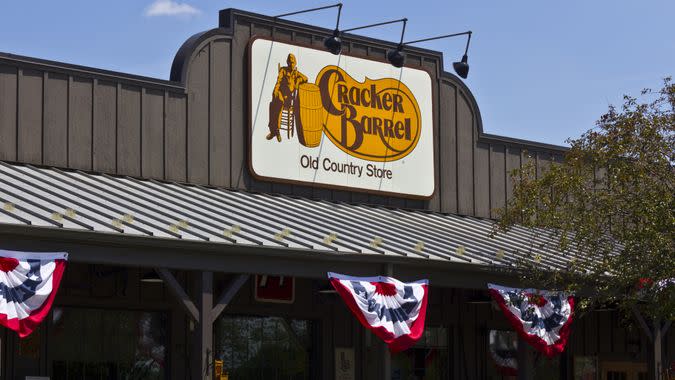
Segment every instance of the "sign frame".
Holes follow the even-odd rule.
[[[256,180],[267,182],[304,186],[314,189],[325,189],[367,194],[377,196],[385,196],[416,200],[430,200],[437,195],[439,185],[438,180],[438,152],[439,146],[436,129],[440,121],[437,114],[438,90],[436,85],[440,78],[434,81],[434,72],[428,68],[416,66],[407,63],[402,67],[423,71],[429,76],[431,87],[431,114],[432,124],[431,139],[432,151],[431,156],[433,167],[433,189],[429,195],[419,195],[377,190],[331,184],[319,183],[265,176],[257,174],[253,167],[252,147],[253,141],[253,104],[251,100],[252,88],[252,47],[254,42],[260,39],[315,50],[324,50],[313,45],[295,41],[282,41],[266,36],[253,35],[249,40],[246,53],[247,81],[246,106],[248,130],[247,143],[247,164],[250,175]],[[379,60],[356,54],[342,52],[341,55],[386,64],[391,64],[383,59]]]

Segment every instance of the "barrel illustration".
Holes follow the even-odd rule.
[[[316,84],[310,83],[304,83],[299,86],[298,91],[296,107],[296,126],[298,133],[298,138],[301,144],[308,147],[315,147],[319,146],[323,134],[324,110],[321,101],[320,89]]]

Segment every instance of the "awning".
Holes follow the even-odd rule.
[[[367,205],[306,199],[274,194],[266,194],[158,181],[4,162],[0,161],[0,224],[101,233],[113,236],[137,236],[199,242],[212,245],[264,246],[282,250],[302,250],[320,253],[379,255],[384,259],[394,257],[511,268],[520,260],[531,260],[549,268],[564,269],[568,259],[555,249],[554,239],[550,232],[515,228],[507,233],[489,237],[495,221],[473,217]]]

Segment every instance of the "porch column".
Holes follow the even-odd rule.
[[[656,318],[653,323],[652,341],[652,345],[653,345],[649,371],[653,374],[652,378],[657,380],[661,380],[662,378],[661,374],[663,369],[662,358],[663,357],[662,344],[661,322]]]
[[[218,300],[215,306],[213,299],[213,272],[208,271],[192,273],[193,289],[197,302],[193,302],[186,292],[170,271],[165,268],[154,268],[186,313],[190,318],[190,329],[193,333],[191,345],[190,365],[191,379],[212,379],[214,370],[213,333],[213,323],[229,304],[240,289],[248,280],[249,274],[240,274],[233,279]]]
[[[663,341],[673,321],[668,321],[664,323],[657,319],[655,319],[653,323],[652,340],[652,353],[650,359],[650,365],[649,372],[654,374],[653,378],[660,380],[665,379],[661,376],[666,368],[667,364],[664,360],[665,354],[663,347]]]
[[[199,318],[195,326],[192,354],[192,379],[204,379],[211,380],[213,377],[213,364],[214,360],[213,347],[213,322],[212,318],[213,300],[213,272],[206,271],[197,274],[195,279],[197,294],[197,307],[199,311]]]
[[[654,319],[651,328],[648,325],[646,321],[637,308],[633,307],[633,312],[637,320],[651,344],[652,344],[648,369],[648,373],[650,377],[656,380],[661,380],[664,368],[663,365],[663,340],[673,321],[666,321],[663,325],[660,319]]]

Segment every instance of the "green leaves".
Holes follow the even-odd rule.
[[[569,262],[567,273],[551,273],[536,263],[534,253],[531,261],[521,263],[527,280],[542,286],[572,289],[590,289],[588,305],[612,303],[626,309],[639,303],[642,313],[655,317],[675,318],[673,282],[658,291],[636,291],[640,279],[650,278],[655,284],[675,277],[675,86],[668,77],[659,91],[644,90],[639,98],[625,96],[621,108],[612,107],[597,120],[596,127],[576,139],[568,140],[571,146],[562,163],[555,163],[547,170],[538,172],[534,162],[530,160],[510,175],[514,185],[513,196],[499,213],[498,233],[517,224],[533,229],[542,228],[555,231],[557,248]]]

